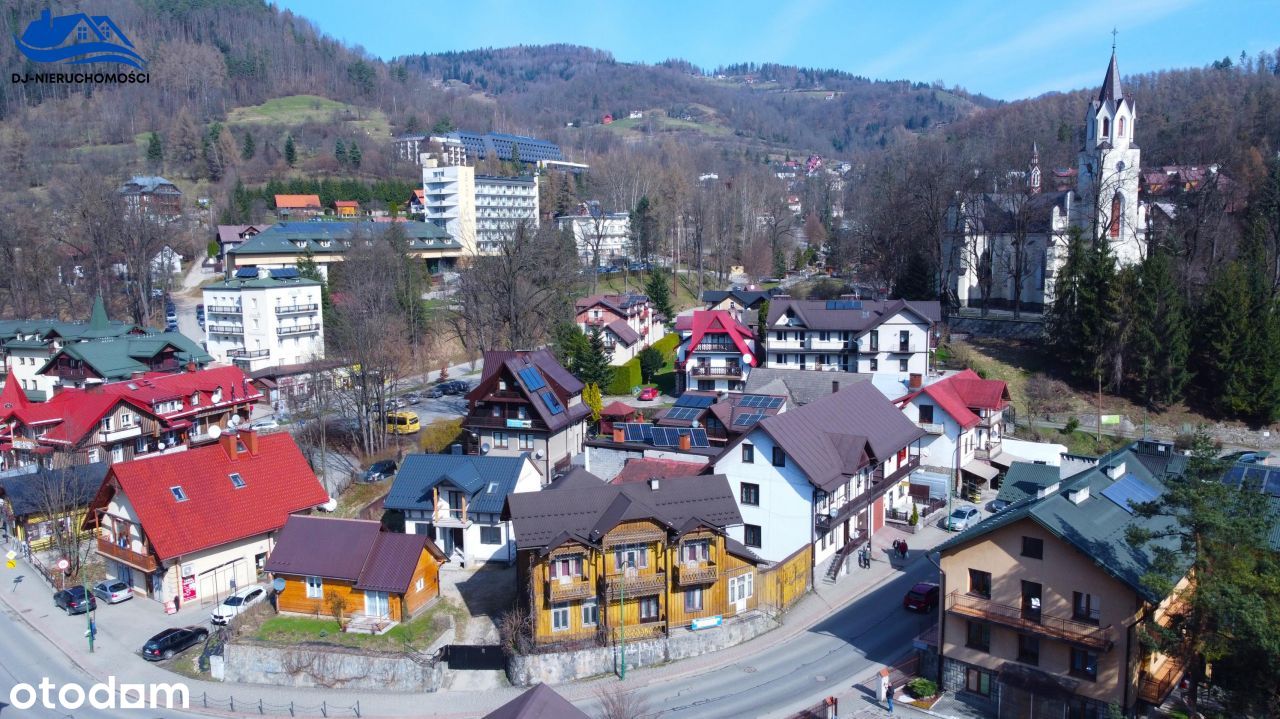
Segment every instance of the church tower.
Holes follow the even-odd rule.
[[[1039,164],[1038,145],[1033,141],[1032,155],[1028,175],[1028,190],[1029,194],[1035,195],[1040,193],[1042,188],[1042,178]]]
[[[1114,47],[1100,93],[1089,105],[1085,117],[1084,144],[1079,153],[1076,208],[1080,211],[1075,223],[1084,230],[1086,237],[1110,242],[1118,264],[1122,266],[1139,263],[1145,257],[1144,234],[1139,226],[1138,190],[1139,184],[1140,151],[1136,142],[1136,109],[1133,99],[1123,94]]]

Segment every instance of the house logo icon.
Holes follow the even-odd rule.
[[[40,19],[30,22],[20,38],[15,36],[16,48],[34,62],[78,65],[93,63],[119,63],[143,70],[146,62],[136,51],[132,42],[107,15],[91,16],[84,13],[74,13],[53,17],[47,7],[42,11]]]

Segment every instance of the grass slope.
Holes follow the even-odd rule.
[[[295,95],[271,99],[259,105],[234,108],[228,113],[227,124],[232,126],[297,125],[314,122],[330,122],[336,119],[371,136],[383,138],[390,134],[390,124],[382,110],[372,110],[312,95]]]

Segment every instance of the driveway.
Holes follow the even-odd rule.
[[[498,565],[490,566],[486,565],[474,570],[447,568],[441,571],[441,595],[462,606],[467,610],[469,618],[458,644],[473,646],[498,647],[500,640],[498,625],[502,614],[515,605],[515,568]],[[444,688],[455,691],[483,691],[508,686],[505,671],[490,669],[472,669],[460,670],[451,664],[444,683]]]

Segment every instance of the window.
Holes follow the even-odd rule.
[[[681,547],[680,558],[682,562],[705,562],[709,561],[709,548],[710,544],[709,540],[703,539],[698,540],[693,540],[683,543]]]
[[[323,583],[321,578],[317,576],[307,576],[305,582],[306,598],[313,599],[319,599],[323,598]]]
[[[744,524],[744,544],[749,547],[758,548],[762,548],[762,531],[759,525]]]
[[[229,476],[231,482],[234,488],[238,489],[246,486],[246,484],[242,477],[239,473],[231,473]]]
[[[490,416],[496,418],[501,418],[503,414],[502,407],[499,405],[495,404],[490,407]]]
[[[970,648],[977,649],[986,652],[990,650],[990,626],[982,622],[966,621],[966,646]]]
[[[1118,137],[1124,137],[1125,135],[1126,125],[1124,117],[1119,117],[1117,123]]]
[[[126,412],[121,414],[121,426],[125,428],[133,426],[134,420],[134,414]]]
[[[659,617],[659,603],[657,597],[650,596],[639,599],[639,618],[641,622],[648,622],[657,621]]]
[[[506,449],[508,446],[507,433],[495,431],[492,437],[493,447],[496,448]]]
[[[754,446],[748,443],[744,443],[742,446],[742,457],[741,461],[744,463],[754,463]]]
[[[550,577],[554,579],[560,578],[567,580],[581,576],[583,572],[583,559],[582,555],[567,555],[558,557],[552,560],[550,566]]]
[[[908,360],[909,359],[903,358],[899,360],[899,372],[908,372],[909,369]]]
[[[1100,623],[1100,606],[1099,599],[1087,593],[1073,592],[1073,618],[1079,621],[1091,623],[1096,625]]]
[[[76,35],[77,41],[84,42],[88,40],[88,31],[87,27],[82,24],[76,28]]]
[[[745,482],[740,484],[740,501],[743,505],[758,506],[760,502],[759,485]]]
[[[1103,118],[1102,123],[1102,135],[1107,138],[1110,134],[1110,118]]]
[[[415,587],[415,591],[420,592],[424,590],[425,586],[425,577],[420,577],[416,580]]]
[[[695,612],[703,610],[703,589],[699,587],[684,591],[684,607],[686,612]]]
[[[874,372],[878,371],[878,358],[871,358],[869,361],[869,371]]]
[[[530,433],[519,433],[519,439],[520,449],[525,450],[532,450],[534,447],[534,435]]]
[[[180,486],[174,486],[169,488],[176,501],[181,502],[186,501],[187,497],[182,487]]]
[[[969,571],[969,594],[979,596],[988,599],[991,597],[991,574],[987,572],[971,569]]]
[[[1121,196],[1118,192],[1113,198],[1111,206],[1111,215],[1109,219],[1109,234],[1111,238],[1117,238],[1120,234],[1122,214],[1122,200]]]
[[[552,604],[552,630],[558,632],[570,629],[570,611],[569,604],[565,602]]]
[[[88,449],[87,454],[87,459],[89,463],[95,463],[100,461],[100,450],[95,447]]]
[[[483,545],[499,545],[502,543],[501,528],[497,526],[482,526],[480,529],[480,543]]]
[[[966,690],[972,692],[985,696],[990,696],[991,675],[987,672],[975,669],[966,669]]]
[[[582,620],[582,625],[585,627],[598,625],[598,604],[596,599],[592,598],[583,601],[581,606]]]
[[[869,345],[870,351],[877,352],[879,348],[878,335],[878,330],[872,330],[869,334]]]
[[[1017,661],[1035,666],[1038,665],[1040,643],[1039,638],[1031,635],[1023,634],[1018,634],[1018,650]]]
[[[621,572],[629,566],[633,566],[637,568],[644,568],[648,566],[647,560],[648,558],[647,546],[643,544],[633,544],[631,545],[621,545],[614,550],[615,560],[615,571]]]
[[[785,467],[786,461],[786,456],[784,451],[779,447],[772,447],[772,465],[776,467]]]
[[[934,423],[934,405],[920,405],[918,409],[919,413],[919,422],[924,423]]]
[[[112,431],[113,423],[112,417],[106,417],[101,420],[101,425],[102,431],[107,432]]]
[[[1042,586],[1038,583],[1024,580],[1021,582],[1022,596],[1022,615],[1024,619],[1036,622],[1040,622],[1042,595]]]
[[[1072,646],[1070,654],[1070,675],[1096,682],[1097,676],[1097,667],[1098,655],[1094,652]]]
[[[1022,547],[1021,556],[1036,559],[1043,559],[1043,539],[1028,537],[1024,536],[1022,539]]]

